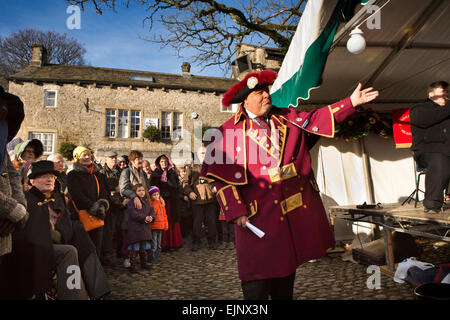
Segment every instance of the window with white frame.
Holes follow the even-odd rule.
[[[141,111],[135,110],[130,110],[107,108],[105,111],[105,138],[141,138],[141,131],[142,127],[141,122]]]
[[[118,131],[117,138],[128,138],[129,134],[128,136],[128,110],[120,110],[119,108],[118,113]]]
[[[140,136],[141,120],[141,116],[140,111],[131,111],[130,120],[131,126],[130,137],[133,138],[139,138]]]
[[[224,112],[235,113],[238,109],[240,105],[239,103],[235,103],[237,104],[233,104],[229,107],[225,107],[221,104],[220,103],[221,108],[221,112]]]
[[[44,107],[51,107],[55,108],[57,104],[57,90],[44,89]]]
[[[162,139],[166,139],[179,140],[183,137],[182,133],[183,127],[183,113],[179,112],[169,112],[161,111],[161,125],[160,130]]]
[[[105,137],[107,137],[114,138],[116,134],[116,110],[114,109],[106,109],[106,113],[105,132]]]
[[[164,139],[170,139],[171,123],[171,113],[169,112],[162,112],[161,115],[161,138]]]
[[[43,145],[44,149],[44,154],[49,154],[54,153],[54,151],[55,133],[41,132],[29,132],[29,139],[37,139],[41,141]]]
[[[183,120],[183,114],[179,112],[173,112],[173,118],[172,135],[172,139],[174,140],[178,140],[182,138],[182,132],[183,126],[182,128]]]

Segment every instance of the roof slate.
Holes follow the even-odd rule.
[[[234,84],[238,82],[237,80],[225,78],[190,75],[182,75],[151,72],[120,69],[104,68],[87,66],[57,65],[46,65],[39,67],[29,65],[21,71],[6,78],[11,81],[34,82],[48,82],[85,84],[94,83],[101,85],[129,86],[158,88],[192,90],[196,90],[221,93],[225,92]],[[147,78],[152,77],[154,81],[148,81],[130,80],[130,76],[145,77]]]

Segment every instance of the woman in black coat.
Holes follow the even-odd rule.
[[[109,207],[107,186],[105,176],[96,169],[92,160],[92,152],[87,148],[79,146],[73,152],[75,162],[72,170],[68,173],[67,180],[68,191],[72,200],[69,204],[72,214],[72,219],[79,220],[78,210],[86,210],[92,215],[104,220]],[[101,254],[103,231],[103,227],[87,231],[96,247],[97,255]]]
[[[169,229],[164,233],[161,246],[164,248],[178,248],[182,246],[182,238],[180,224],[179,196],[180,186],[178,175],[174,165],[168,155],[164,154],[158,157],[155,162],[156,168],[152,173],[150,179],[150,186],[157,186],[160,190],[160,194],[165,202],[165,207],[169,224]]]

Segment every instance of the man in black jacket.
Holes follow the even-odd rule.
[[[419,166],[426,168],[424,210],[426,212],[437,213],[442,210],[444,189],[448,186],[450,175],[450,104],[448,98],[448,83],[444,81],[438,81],[429,85],[428,90],[428,98],[426,102],[413,106],[410,111],[412,138],[413,139],[412,148],[414,152],[414,157]]]
[[[100,172],[104,174],[106,178],[106,184],[108,191],[110,194],[110,206],[108,214],[106,216],[105,221],[101,259],[103,265],[112,265],[114,259],[114,255],[121,256],[122,241],[121,226],[126,208],[122,203],[123,199],[120,194],[119,182],[121,171],[117,165],[117,153],[114,151],[109,151],[105,153],[105,163],[100,171]]]
[[[83,299],[110,299],[111,289],[99,259],[96,253],[95,247],[80,221],[71,221],[70,215],[65,206],[65,201],[59,192],[54,192],[54,183],[59,172],[55,170],[52,161],[42,160],[32,164],[28,176],[32,185],[31,189],[25,193],[30,217],[23,230],[17,231],[13,234],[13,252],[6,260],[6,266],[10,276],[6,279],[2,279],[0,286],[5,286],[6,297],[0,295],[0,299],[25,299],[30,297],[34,294],[40,295],[50,289],[54,270],[57,275],[57,298],[62,300]],[[82,277],[77,279],[78,274]]]

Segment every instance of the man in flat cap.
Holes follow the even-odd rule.
[[[334,137],[334,122],[342,122],[356,111],[355,106],[372,101],[379,93],[369,88],[362,91],[360,83],[351,96],[332,105],[308,112],[304,112],[289,108],[279,108],[272,105],[269,87],[278,76],[274,71],[266,70],[247,74],[243,80],[233,86],[223,97],[222,104],[227,107],[238,102],[240,106],[235,115],[221,126],[208,146],[201,174],[204,179],[213,180],[217,190],[217,198],[228,222],[235,225],[237,261],[244,299],[292,299],[296,268],[307,261],[320,258],[325,254],[326,250],[334,245],[334,239],[311,167],[309,150],[321,136]],[[261,239],[247,228],[247,221],[266,233]]]
[[[109,212],[106,216],[103,237],[103,242],[101,258],[103,265],[109,265],[113,264],[115,254],[120,255],[120,251],[122,246],[122,236],[120,227],[122,223],[125,207],[122,205],[123,199],[120,194],[119,181],[121,171],[118,166],[117,152],[113,151],[108,151],[104,153],[105,159],[105,163],[100,171],[100,172],[104,174],[106,178],[106,182],[111,201],[110,205]]]

